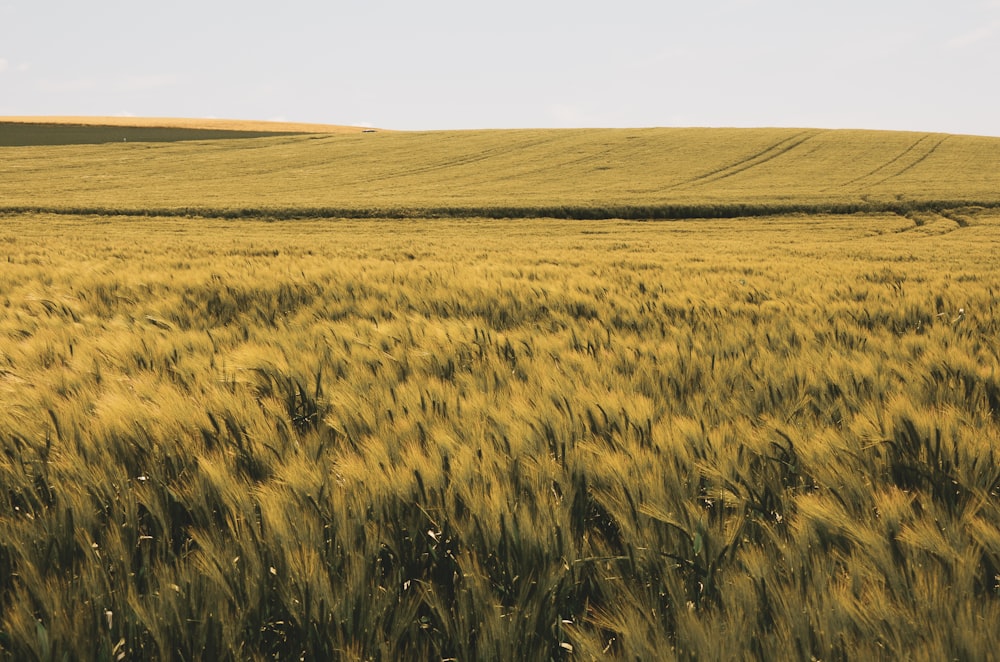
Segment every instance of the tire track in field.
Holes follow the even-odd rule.
[[[402,179],[417,175],[422,175],[472,165],[514,153],[522,153],[530,149],[556,143],[556,139],[543,137],[523,141],[515,145],[505,144],[474,152],[468,152],[456,157],[434,162],[407,170],[402,170],[390,174],[354,180],[349,185],[380,183],[396,179]],[[600,157],[614,153],[616,146],[610,146],[598,153],[589,153],[557,163],[546,163],[532,169],[519,168],[510,174],[499,175],[490,173],[480,180],[492,182],[524,178],[524,174],[532,172],[538,173],[553,169],[557,170],[589,161],[597,161]]]
[[[944,136],[939,140],[928,150],[920,157],[896,173],[876,182],[874,185],[880,184],[891,179],[902,175],[915,167],[932,155],[950,136]]]
[[[909,221],[913,224],[897,230],[893,234],[900,234],[930,236],[940,236],[961,230],[969,225],[967,219],[956,217],[953,211],[945,210],[928,210],[924,211],[914,211],[896,214]]]
[[[490,160],[495,157],[507,154],[516,149],[519,151],[540,146],[549,143],[552,139],[541,139],[529,140],[518,144],[513,148],[509,145],[501,145],[474,152],[467,152],[462,155],[387,174],[360,178],[352,181],[347,185],[368,184],[406,178],[416,175],[421,175],[457,167],[466,166]]]
[[[838,187],[843,187],[851,185],[877,175],[882,171],[886,169],[904,157],[919,146],[923,142],[930,138],[932,134],[925,134],[919,138],[890,160],[878,166],[874,169],[867,173],[845,182],[841,183]],[[825,190],[831,190],[830,188]]]
[[[877,186],[902,175],[912,169],[931,156],[950,136],[944,136],[925,149],[926,144],[933,138],[934,134],[925,134],[904,150],[890,160],[866,174],[838,185],[840,188],[860,183],[862,188]],[[865,181],[882,175],[894,165],[898,165],[901,163],[906,163],[902,168],[877,180],[864,183]],[[916,154],[920,154],[916,158],[909,162],[907,157]]]
[[[600,157],[607,157],[615,152],[611,147],[600,152],[572,158],[565,161],[541,164],[530,168],[524,168],[504,174],[489,174],[475,181],[479,183],[522,180],[529,176],[554,171],[560,171],[566,168],[583,164],[590,162],[601,163]]]
[[[759,152],[745,158],[712,171],[672,185],[665,188],[672,189],[691,185],[699,186],[731,177],[752,168],[768,162],[786,153],[819,134],[819,131],[803,131],[780,141]]]

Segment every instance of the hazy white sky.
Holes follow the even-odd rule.
[[[121,115],[274,119],[410,129],[597,126],[763,126],[848,127],[937,131],[1000,136],[1000,0],[601,0],[510,0],[486,3],[473,0],[239,0],[0,0],[0,115]]]

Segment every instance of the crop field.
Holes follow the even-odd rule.
[[[0,118],[0,147],[99,145],[118,142],[163,143],[184,141],[258,138],[316,133],[333,134],[362,132],[361,128],[324,125],[217,120],[135,118],[31,117]]]
[[[111,137],[107,144],[0,147],[0,210],[140,215],[190,215],[233,218],[372,217],[450,217],[679,218],[835,211],[901,212],[937,210],[970,205],[1000,206],[1000,138],[896,132],[777,129],[682,129],[530,130],[348,133],[277,135],[268,138],[158,142],[122,142],[117,131],[95,126],[95,135]]]
[[[810,131],[651,130],[639,133],[594,131],[323,134],[150,143],[0,147],[0,655],[8,659],[309,660],[994,659],[1000,622],[1000,321],[998,141],[983,138]],[[720,218],[664,218],[713,209]],[[534,210],[564,211],[569,218],[527,216]],[[601,215],[632,210],[635,220]]]

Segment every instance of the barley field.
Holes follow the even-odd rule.
[[[885,134],[868,163],[809,168],[806,155],[781,178],[747,168],[707,183],[705,197],[666,191],[663,178],[692,179],[727,162],[798,132],[695,133],[714,146],[673,173],[646,171],[639,154],[654,164],[672,130],[652,130],[645,148],[628,144],[627,176],[557,178],[531,198],[531,182],[546,182],[517,136],[382,134],[0,148],[0,339],[0,655],[8,659],[305,660],[995,659],[1000,615],[1000,354],[998,310],[1000,237],[995,140],[951,137],[911,168],[920,136]],[[462,216],[461,209],[725,210],[745,199],[754,216],[660,220]],[[457,164],[438,172],[429,142],[500,141],[515,140],[509,172],[512,205],[499,198],[504,170]],[[423,164],[382,161],[368,198],[343,183],[365,172],[309,150],[336,139],[352,142],[358,160],[375,139]],[[858,180],[840,198],[820,185],[893,161],[899,181]],[[547,132],[560,147],[579,141],[583,163],[607,133]],[[135,149],[162,153],[136,170],[115,162]],[[837,201],[871,207],[849,214],[821,210]],[[314,218],[336,208],[365,217]],[[399,189],[385,191],[398,167]]]

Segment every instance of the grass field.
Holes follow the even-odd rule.
[[[0,257],[0,655],[13,659],[761,659],[993,659],[1000,620],[1000,343],[996,140],[857,132],[650,130],[285,136],[217,141],[0,148]],[[757,216],[651,221],[462,217],[459,210],[541,210],[735,210],[743,204]],[[310,218],[333,209],[411,218]]]

